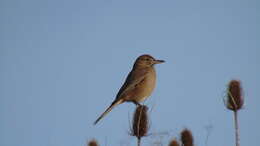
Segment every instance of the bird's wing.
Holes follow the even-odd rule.
[[[146,69],[140,69],[138,70],[132,70],[128,75],[126,79],[124,84],[123,85],[120,89],[116,97],[116,99],[119,99],[121,96],[122,95],[128,91],[129,91],[135,88],[135,86],[139,84],[139,83],[143,81],[148,72]]]

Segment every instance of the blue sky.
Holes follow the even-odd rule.
[[[181,130],[187,127],[193,132],[196,145],[205,145],[207,131],[205,127],[212,126],[208,141],[208,146],[226,146],[234,144],[234,129],[232,112],[228,111],[223,104],[223,99],[226,86],[231,79],[240,79],[245,90],[245,108],[239,112],[239,117],[241,136],[241,146],[258,146],[260,137],[259,99],[260,73],[260,45],[259,41],[260,37],[260,3],[256,0],[221,0],[215,1],[197,0],[139,1],[135,0],[129,1],[110,0],[96,1],[83,0],[75,1],[47,0],[43,1],[37,0],[1,0],[0,5],[0,95],[0,146],[83,146],[89,139],[96,138],[101,145],[113,146],[126,145],[135,145],[136,139],[128,135],[129,125],[135,106],[128,103],[118,106],[94,127],[93,122],[111,103],[132,67],[134,61],[140,54],[150,54],[156,58],[165,60],[167,63],[156,66],[158,80],[155,91],[146,103],[150,108],[151,127],[149,132],[153,135],[143,139],[143,145],[147,146],[157,141],[161,141],[165,146],[171,138],[178,137]]]

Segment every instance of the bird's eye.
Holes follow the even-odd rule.
[[[149,58],[144,59],[147,61],[149,61]]]

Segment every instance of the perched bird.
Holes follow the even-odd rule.
[[[94,123],[95,124],[96,124],[108,113],[112,110],[115,106],[125,102],[132,102],[137,105],[140,105],[140,103],[150,96],[154,89],[156,82],[156,72],[154,66],[155,64],[159,64],[164,62],[164,60],[157,60],[152,57],[152,56],[146,54],[138,57],[135,62],[131,71],[128,75],[123,85],[120,89],[115,99],[112,103],[106,110]]]

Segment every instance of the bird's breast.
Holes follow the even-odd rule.
[[[148,73],[144,79],[138,86],[135,93],[138,95],[136,95],[137,101],[137,102],[141,102],[145,100],[146,98],[150,96],[154,89],[156,84],[156,73],[154,68],[151,68]]]

